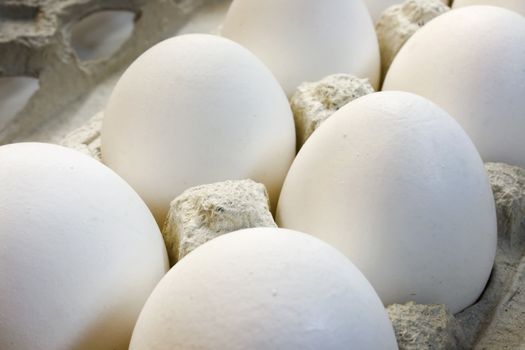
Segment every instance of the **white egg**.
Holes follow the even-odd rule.
[[[285,94],[271,73],[252,53],[230,40],[212,35],[195,34],[176,37],[162,42],[145,52],[129,67],[115,87],[106,110],[102,131],[102,160],[130,183],[146,202],[160,223],[164,220],[170,202],[189,187],[226,180],[251,178],[266,185],[273,204],[277,200],[282,183],[295,154],[295,131],[292,113]]]
[[[374,21],[377,21],[385,10],[394,5],[401,4],[406,0],[363,0],[369,11]],[[448,4],[448,0],[441,0],[442,3]]]
[[[523,134],[525,127],[525,17],[505,9],[489,6],[470,6],[448,12],[431,21],[407,41],[394,60],[385,79],[383,90],[400,90],[413,92],[429,99],[444,109],[458,121],[474,142],[484,161],[502,162],[525,167],[525,138]]]
[[[445,304],[455,313],[473,303],[483,290],[492,268],[496,246],[496,217],[493,196],[483,164],[473,144],[458,124],[445,112],[424,98],[406,92],[379,92],[352,101],[337,112],[317,130],[305,144],[295,160],[285,181],[277,210],[277,221],[280,226],[306,232],[326,241],[347,255],[369,280],[378,293],[385,305],[410,301],[426,304]]]
[[[304,350],[312,349],[341,350],[350,348],[363,350],[398,349],[392,327],[378,296],[365,278],[351,262],[332,247],[308,235],[293,231],[274,228],[252,228],[224,235],[201,246],[181,260],[161,281],[148,300],[134,329],[130,350],[194,349],[263,350],[269,349]]]
[[[148,296],[167,270],[167,256],[161,235],[153,217],[141,199],[125,182],[109,169],[98,162],[76,151],[54,145],[34,143],[19,143],[0,147],[0,298],[0,348],[4,350],[33,349],[67,350],[72,349],[127,349],[135,322]]]
[[[454,0],[453,4],[453,8],[456,8],[473,5],[486,5],[497,6],[509,9],[517,12],[525,16],[525,0]]]
[[[317,81],[328,75],[338,73],[348,73],[361,78],[368,78],[372,85],[377,89],[380,73],[380,59],[377,39],[371,19],[366,8],[361,0],[264,0],[234,0],[223,25],[221,34],[238,42],[252,51],[270,68],[285,90],[288,96],[292,95],[297,87],[305,81]]]

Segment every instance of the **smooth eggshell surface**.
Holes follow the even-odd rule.
[[[265,185],[274,204],[277,200],[283,180],[295,155],[295,130],[292,113],[285,94],[271,73],[252,53],[230,40],[212,35],[193,34],[180,36],[161,42],[141,55],[124,73],[113,92],[106,110],[102,131],[102,157],[104,162],[130,183],[146,202],[160,223],[164,221],[170,202],[185,190],[193,186],[227,180],[250,178]]]
[[[444,109],[457,120],[474,142],[484,161],[499,162],[525,167],[525,138],[523,134],[525,127],[525,17],[511,11],[497,7],[487,6],[469,6],[448,12],[431,21],[409,39],[395,58],[385,79],[383,90],[400,90],[413,92],[429,99]]]
[[[456,8],[473,5],[488,5],[501,7],[509,9],[519,13],[525,16],[525,0],[454,0],[453,8]]]
[[[380,73],[380,59],[377,38],[370,16],[361,0],[264,0],[234,0],[229,10],[221,31],[222,35],[238,42],[252,51],[269,67],[282,85],[288,96],[292,95],[297,87],[303,82],[319,80],[330,74],[347,73],[362,78],[368,78],[371,84],[377,89]]]
[[[414,301],[424,304],[446,304],[452,312],[457,312],[473,303],[483,290],[492,268],[496,246],[496,217],[493,196],[483,164],[471,141],[458,124],[445,112],[424,98],[406,92],[379,92],[359,98],[339,110],[315,132],[302,148],[292,166],[284,184],[277,210],[277,222],[279,226],[309,233],[331,244],[349,257],[368,279],[378,293],[385,305]]]
[[[167,256],[161,235],[153,217],[137,194],[120,178],[104,165],[78,152],[55,145],[32,143],[19,143],[0,147],[0,349],[5,350],[36,349],[64,350],[75,349],[127,349],[134,324],[146,299],[167,270]]]
[[[174,266],[153,292],[141,313],[133,334],[130,350],[206,349],[229,350],[264,350],[268,349],[305,350],[312,349],[341,350],[350,348],[363,350],[398,349],[392,327],[380,300],[369,283],[352,263],[332,247],[308,235],[293,231],[274,228],[255,228],[233,232],[215,239],[199,247]]]

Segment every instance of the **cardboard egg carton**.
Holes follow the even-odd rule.
[[[104,106],[111,89],[121,72],[140,54],[155,43],[173,34],[207,3],[230,1],[183,0],[164,1],[150,0],[5,0],[0,3],[0,76],[30,76],[40,79],[40,89],[8,127],[0,131],[0,144],[23,140],[53,141],[76,149],[100,160],[100,131],[104,113],[98,113]],[[512,349],[524,347],[525,307],[525,170],[501,164],[486,164],[495,197],[498,219],[498,248],[494,270],[485,291],[477,303],[455,315],[448,314],[442,307],[409,304],[389,308],[401,349]],[[69,40],[72,25],[90,14],[106,10],[127,10],[137,14],[133,34],[115,55],[101,60],[83,62],[77,58]]]
[[[139,0],[1,0],[0,8],[0,77],[31,77],[39,79],[39,89],[31,98],[27,104],[7,126],[0,131],[0,144],[31,139],[50,140],[54,141],[57,119],[62,125],[75,117],[76,112],[88,94],[110,77],[129,65],[140,54],[159,41],[172,36],[196,14],[202,6],[214,3],[228,3],[228,0],[175,0],[171,1]],[[72,31],[76,23],[87,17],[105,11],[126,11],[134,14],[133,32],[115,53],[108,57],[84,61],[78,58],[71,42]]]

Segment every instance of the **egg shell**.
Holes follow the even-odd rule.
[[[469,6],[448,12],[431,21],[407,41],[394,60],[385,79],[383,90],[400,90],[413,92],[429,99],[444,109],[458,121],[474,142],[484,161],[489,162],[502,162],[525,167],[525,138],[523,134],[525,127],[525,17],[505,9],[489,6]]]
[[[380,92],[367,95],[351,102],[334,114],[308,139],[295,160],[285,181],[277,209],[277,222],[279,226],[309,233],[331,244],[347,255],[373,285],[385,305],[413,301],[424,304],[445,304],[452,312],[457,312],[473,303],[483,290],[492,268],[496,246],[496,217],[493,196],[482,162],[470,139],[456,122],[445,112],[424,98],[405,92]]]
[[[525,1],[521,0],[455,0],[453,4],[453,8],[458,8],[466,6],[475,5],[484,5],[497,6],[512,10],[521,14],[525,16]]]
[[[306,349],[398,349],[391,324],[380,300],[369,283],[352,263],[332,247],[308,235],[293,231],[274,228],[253,228],[227,234],[202,245],[184,258],[163,278],[148,300],[137,322],[130,346],[130,350],[155,349],[216,349],[221,350]]]
[[[296,88],[305,81],[317,81],[330,74],[343,73],[351,74],[361,78],[368,78],[374,89],[378,87],[380,72],[380,59],[377,39],[371,18],[361,0],[327,0],[323,1],[313,0],[233,0],[221,30],[221,34],[238,42],[252,51],[267,65],[277,78],[290,98]]]
[[[131,184],[147,203],[161,225],[164,220],[170,202],[189,187],[222,181],[249,178],[265,185],[275,206],[286,173],[295,155],[295,131],[292,113],[285,94],[269,70],[250,52],[231,40],[211,35],[191,34],[176,37],[163,41],[144,53],[126,70],[113,91],[106,110],[102,130],[102,160]]]
[[[137,194],[118,176],[102,164],[76,151],[54,145],[34,143],[19,143],[0,147],[0,295],[0,350],[40,349],[67,350],[72,349],[127,349],[136,319],[149,294],[167,270],[167,256],[161,235],[153,217]]]

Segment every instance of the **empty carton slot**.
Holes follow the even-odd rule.
[[[94,13],[84,18],[75,24],[72,29],[71,40],[72,45],[79,59],[83,61],[104,59],[109,57],[119,50],[123,43],[131,36],[134,25],[135,13],[128,11],[117,11],[111,10],[109,11],[102,11]]]
[[[0,5],[0,21],[10,20],[13,21],[20,21],[31,20],[35,19],[40,11],[39,7],[35,6],[21,5],[14,5],[10,4],[8,5]]]
[[[28,77],[4,77],[0,79],[0,132],[7,124],[14,119],[17,114],[25,107],[27,103],[39,88],[39,79]]]
[[[35,6],[19,5],[0,5],[0,32],[16,32],[22,35],[31,35],[35,33],[37,24],[37,19],[40,13],[40,8]]]

